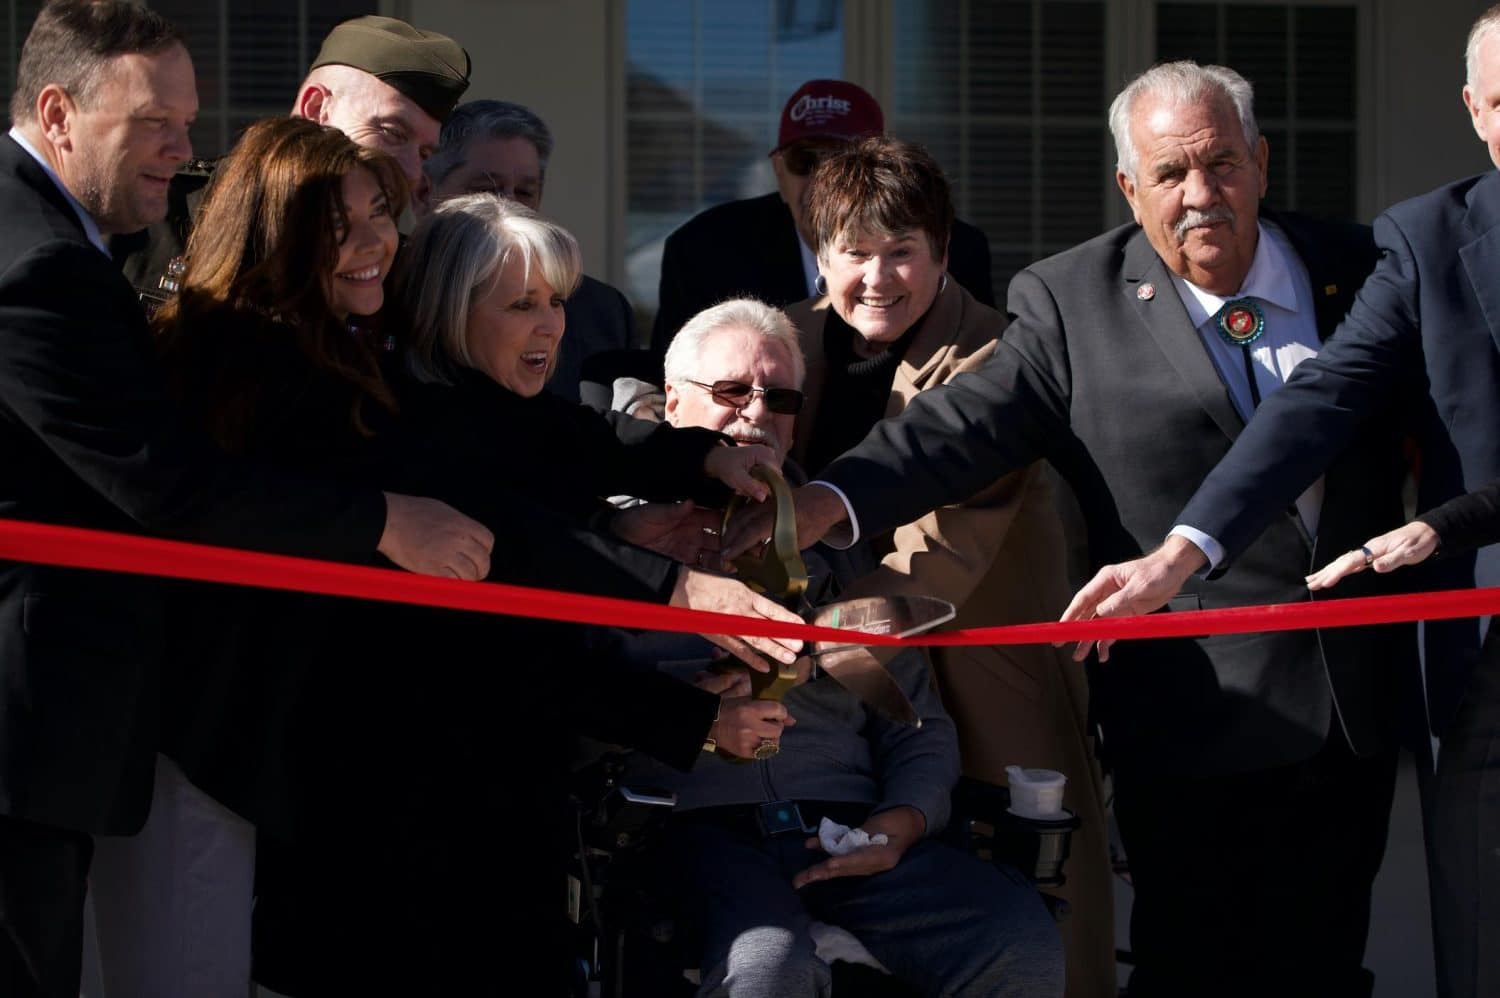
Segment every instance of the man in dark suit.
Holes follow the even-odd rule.
[[[426,165],[433,205],[462,194],[490,192],[509,198],[541,212],[547,166],[555,143],[547,124],[529,108],[509,101],[475,100],[459,106],[443,127],[439,147]],[[546,390],[577,402],[583,366],[587,358],[609,351],[629,350],[633,342],[634,315],[628,300],[617,288],[582,273],[579,285],[565,300],[565,331]]]
[[[474,579],[486,574],[492,538],[486,529],[436,502],[277,476],[231,462],[180,428],[153,360],[148,330],[136,297],[105,250],[105,238],[161,219],[173,170],[189,156],[188,126],[198,106],[191,61],[176,29],[154,13],[122,0],[61,0],[43,8],[24,45],[10,111],[14,127],[0,142],[0,217],[6,218],[6,238],[0,248],[0,465],[0,516],[131,532],[146,530],[211,542],[358,561],[378,550],[407,568]],[[142,827],[151,799],[164,619],[159,590],[150,579],[0,561],[0,994],[77,996],[84,893],[95,833],[129,834]]]
[[[811,80],[798,89],[783,108],[776,148],[769,154],[779,190],[763,196],[720,204],[693,217],[667,238],[662,257],[658,307],[650,348],[659,365],[673,334],[694,315],[715,303],[737,297],[754,297],[778,308],[814,296],[817,271],[803,196],[812,170],[829,150],[851,141],[884,133],[884,113],[871,95],[853,84],[837,80]],[[995,306],[988,241],[981,230],[955,218],[948,253],[950,275],[983,304]]]
[[[1172,62],[1143,74],[1118,96],[1109,114],[1119,154],[1118,180],[1137,221],[1021,271],[1009,288],[1010,325],[986,365],[916,397],[902,417],[879,424],[863,443],[833,463],[797,496],[804,541],[847,517],[863,536],[980,492],[999,476],[1046,457],[1070,480],[1081,504],[1092,565],[1157,544],[1200,475],[1226,454],[1259,404],[1329,335],[1375,260],[1367,229],[1257,211],[1266,183],[1267,145],[1255,126],[1250,85],[1230,69]],[[1091,703],[1115,777],[1115,806],[1135,885],[1131,995],[1369,995],[1370,975],[1362,967],[1371,885],[1382,855],[1395,763],[1379,678],[1413,665],[1410,630],[1281,633],[1132,643],[1091,669]],[[1373,420],[1318,483],[1275,504],[1275,523],[1243,554],[1239,573],[1193,586],[1183,605],[1210,607],[1305,598],[1304,574],[1377,526],[1400,522],[1398,452],[1391,428]]]
[[[1074,598],[1071,617],[1149,612],[1191,581],[1195,572],[1226,581],[1240,574],[1269,519],[1309,481],[1345,456],[1364,428],[1394,409],[1406,409],[1421,458],[1416,511],[1420,513],[1500,475],[1500,172],[1490,170],[1389,208],[1373,225],[1382,259],[1335,336],[1272,400],[1172,522],[1180,528],[1145,559],[1106,567]],[[1440,996],[1491,995],[1500,987],[1500,910],[1500,858],[1494,832],[1500,820],[1500,771],[1495,762],[1496,733],[1500,730],[1500,676],[1479,661],[1481,631],[1470,621],[1428,621],[1425,626],[1426,725],[1418,724],[1418,758],[1430,733],[1442,740],[1436,768],[1420,767]],[[1500,5],[1476,20],[1467,45],[1467,82],[1462,94],[1477,133],[1500,168]],[[1439,560],[1411,573],[1423,588],[1500,586],[1500,553],[1493,548]]]

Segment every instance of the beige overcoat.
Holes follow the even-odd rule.
[[[1065,804],[1084,820],[1073,841],[1067,885],[1058,892],[1072,904],[1073,912],[1062,924],[1067,955],[1069,998],[1115,995],[1113,913],[1103,799],[1091,738],[1086,733],[1087,689],[1082,666],[1052,647],[934,648],[934,670],[944,702],[957,724],[966,774],[1003,785],[1007,763],[1056,769],[1069,776]],[[1055,620],[1068,601],[1064,537],[1043,464],[999,478],[990,489],[961,505],[941,508],[875,542],[882,563],[844,595],[909,593],[943,597],[959,607],[955,628]],[[954,281],[946,283],[897,369],[885,415],[896,416],[920,393],[979,365],[990,355],[1008,320],[1002,313],[980,304]],[[797,418],[792,456],[803,463],[822,407],[839,404],[837,399],[823,397],[826,367],[823,345],[829,303],[826,297],[796,303],[786,310],[799,332],[807,364],[806,404]]]

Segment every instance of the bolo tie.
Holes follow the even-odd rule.
[[[1247,297],[1226,302],[1214,316],[1214,324],[1220,335],[1229,345],[1240,347],[1252,402],[1252,408],[1258,408],[1261,400],[1250,346],[1263,335],[1265,324],[1264,313],[1255,299]]]

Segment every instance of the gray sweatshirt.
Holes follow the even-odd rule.
[[[904,805],[915,807],[925,815],[928,835],[941,831],[949,817],[949,797],[961,771],[955,727],[934,692],[925,653],[911,648],[898,655],[889,668],[923,720],[920,728],[906,727],[886,719],[826,675],[789,691],[783,702],[797,723],[783,734],[780,754],[767,760],[739,764],[705,752],[690,773],[682,773],[639,753],[633,756],[626,778],[633,784],[663,787],[679,794],[679,810],[787,799],[869,803],[876,812]],[[709,643],[691,635],[651,634],[634,641],[634,650],[688,682],[707,666]]]

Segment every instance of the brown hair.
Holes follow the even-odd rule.
[[[340,131],[300,118],[274,118],[252,124],[228,156],[219,164],[187,245],[179,293],[157,311],[154,320],[163,354],[187,356],[193,338],[213,336],[218,324],[210,319],[245,314],[290,326],[305,357],[317,369],[352,387],[351,426],[363,436],[368,433],[360,412],[368,399],[394,412],[395,403],[381,373],[376,348],[365,337],[353,336],[331,311],[326,280],[339,259],[340,231],[348,228],[342,197],[342,179],[357,168],[368,169],[385,195],[394,218],[404,208],[408,191],[398,163],[386,154],[358,146]],[[221,444],[233,449],[245,439],[255,408],[256,385],[241,393],[229,393],[210,423]]]
[[[16,87],[11,97],[10,115],[13,122],[29,122],[33,117],[40,92],[51,84],[61,86],[81,107],[90,105],[105,64],[114,57],[130,54],[152,55],[185,42],[178,28],[159,14],[129,0],[52,0],[41,9],[25,40],[18,63]]]
[[[829,155],[816,168],[807,187],[809,222],[820,258],[830,251],[836,239],[851,233],[868,233],[889,236],[915,228],[926,234],[933,260],[940,260],[946,252],[954,216],[949,185],[938,163],[922,147],[890,137],[865,138]]]

